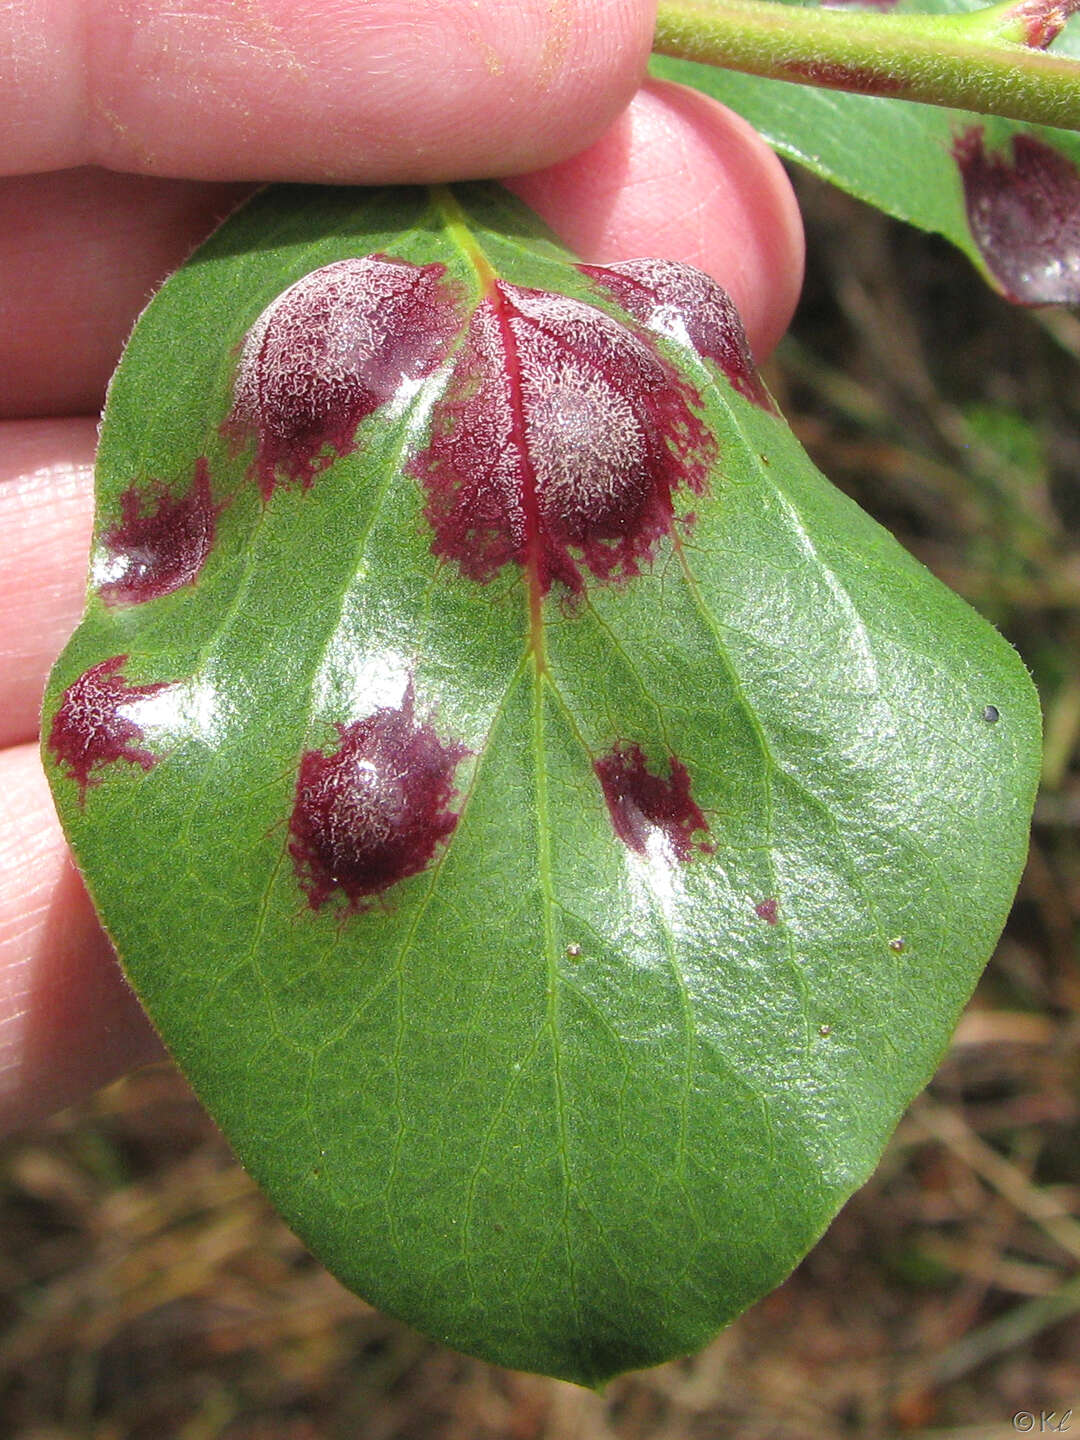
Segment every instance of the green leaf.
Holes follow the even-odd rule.
[[[498,186],[465,186],[454,192],[270,189],[239,212],[165,286],[138,323],[110,392],[99,454],[92,586],[85,615],[47,689],[43,753],[65,828],[131,982],[197,1091],[287,1220],[348,1286],[436,1338],[500,1363],[590,1383],[691,1350],[786,1274],[874,1166],[899,1115],[930,1075],[1003,923],[1022,865],[1038,764],[1039,709],[1025,670],[1003,639],[816,472],[748,374],[737,391],[662,311],[663,335],[642,329]],[[442,359],[416,329],[414,382],[293,469],[243,429],[245,365],[266,363],[272,330],[255,322],[290,284],[343,256],[400,261],[425,295]],[[543,554],[534,537],[573,515],[580,473],[562,462],[597,447],[615,491],[626,476],[606,434],[581,433],[574,418],[596,400],[628,453],[637,443],[617,400],[573,385],[601,311],[654,379],[640,405],[676,416],[656,464],[684,466],[672,495],[675,519],[629,550],[608,520]],[[508,559],[497,524],[462,523],[446,457],[489,444],[473,414],[489,385],[504,387],[520,423],[527,394],[555,401],[530,441],[532,537]],[[477,315],[494,315],[494,277],[591,306],[577,345],[535,376],[521,331],[489,378],[474,374]],[[319,774],[355,745],[345,810],[357,834],[389,832],[382,880],[337,861],[327,863],[297,816],[318,816]],[[379,810],[360,782],[364,764],[419,800],[404,817]],[[554,520],[542,507],[560,476],[572,490]],[[402,824],[415,844],[411,870],[391,847]]]
[[[1080,302],[1080,133],[935,106],[771,80],[654,54],[651,64],[652,75],[698,88],[746,117],[782,156],[888,214],[948,239],[966,254],[995,288],[1020,303]],[[978,9],[983,0],[904,0],[896,9],[908,13],[945,13]],[[1073,22],[1054,44],[1055,53],[1080,55],[1080,27]]]

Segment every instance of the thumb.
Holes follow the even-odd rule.
[[[313,180],[346,183],[410,182],[503,175],[547,165],[594,139],[628,100],[642,77],[653,31],[654,0],[261,0],[257,6],[216,0],[18,0],[0,39],[0,165],[9,175],[90,164],[148,174],[209,179]]]

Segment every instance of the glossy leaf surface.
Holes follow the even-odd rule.
[[[1080,303],[1080,135],[1074,132],[894,99],[822,89],[747,75],[692,62],[654,55],[652,74],[700,89],[745,116],[782,155],[888,214],[946,238],[965,252],[994,287],[1020,304]],[[900,0],[893,13],[946,13],[980,8],[982,0]],[[1052,45],[1055,53],[1080,55],[1080,22],[1074,19]]]
[[[236,215],[169,281],[141,319],[111,389],[99,456],[97,525],[87,614],[49,682],[43,752],[66,829],[127,973],[178,1060],[251,1171],[320,1258],[364,1296],[459,1349],[588,1383],[692,1349],[787,1273],[872,1168],[901,1111],[930,1075],[1004,920],[1022,864],[1037,768],[1039,711],[1024,668],[1002,639],[814,470],[759,386],[717,288],[679,267],[576,268],[531,216],[495,186],[454,192],[272,189]]]

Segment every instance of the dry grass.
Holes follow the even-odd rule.
[[[937,1079],[900,1127],[877,1174],[793,1277],[695,1358],[615,1381],[603,1395],[473,1362],[431,1345],[344,1293],[276,1220],[175,1075],[163,1068],[134,1076],[7,1146],[0,1156],[0,1434],[22,1440],[544,1440],[809,1440],[838,1436],[981,1440],[1016,1435],[1012,1415],[1080,1409],[1080,977],[1075,940],[1080,897],[1080,325],[1069,313],[1017,314],[994,300],[946,248],[899,229],[814,185],[803,196],[817,258],[793,341],[769,377],[819,464],[1010,635],[1034,670],[1046,707],[1048,748],[1030,864],[1011,923]]]

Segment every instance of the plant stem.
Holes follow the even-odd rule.
[[[1001,37],[1016,31],[1002,19],[1012,7],[999,4],[980,11],[950,15],[884,14],[798,7],[769,0],[660,0],[654,46],[659,53],[774,78],[959,108],[1080,130],[1080,63]]]

